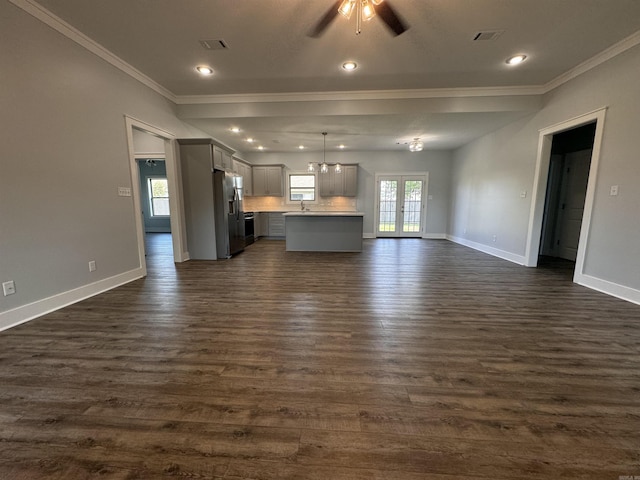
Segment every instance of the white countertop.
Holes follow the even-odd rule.
[[[323,211],[290,211],[282,214],[285,216],[293,216],[316,217],[325,217],[329,216],[336,217],[363,217],[365,213],[361,212]]]

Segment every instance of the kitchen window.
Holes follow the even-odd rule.
[[[305,201],[314,202],[316,199],[316,175],[312,173],[308,174],[290,174],[288,183],[289,189],[289,202],[295,202]]]
[[[151,217],[165,217],[170,215],[169,204],[168,183],[166,177],[149,177],[148,181],[149,197]]]

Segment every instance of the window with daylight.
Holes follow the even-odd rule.
[[[316,176],[313,174],[289,174],[289,200],[293,202],[298,201],[315,201],[316,181]]]
[[[169,216],[170,214],[169,206],[168,183],[166,178],[157,177],[148,178],[149,197],[150,205],[150,212],[152,217],[165,216]]]

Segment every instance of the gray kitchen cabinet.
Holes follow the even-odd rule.
[[[260,237],[269,236],[269,214],[266,212],[255,212],[254,228],[255,232],[254,234],[256,238]]]
[[[233,162],[231,153],[215,145],[212,147],[213,151],[213,163],[215,169],[233,172]]]
[[[343,191],[343,195],[347,197],[356,197],[358,188],[357,189],[358,179],[358,165],[345,165],[342,167],[343,173],[343,178],[344,184]]]
[[[342,196],[357,196],[357,173],[358,165],[342,165],[342,171],[336,174],[334,166],[329,166],[329,171],[325,173],[319,173],[319,194],[321,197]]]
[[[268,212],[268,236],[273,237],[285,237],[285,219],[282,212]]]
[[[233,159],[233,172],[243,177],[243,191],[245,196],[253,196],[252,179],[252,170],[251,166],[237,159]]]
[[[334,167],[330,166],[328,171],[324,173],[320,172],[319,174],[319,193],[321,197],[338,196],[342,196],[344,187],[342,173],[336,173]]]
[[[220,170],[224,170],[224,166],[223,153],[222,149],[216,146],[212,146],[213,156],[213,162],[214,168]]]
[[[233,163],[232,154],[229,152],[223,150],[223,169],[226,171],[232,172],[234,167]]]
[[[253,188],[253,196],[284,196],[283,167],[282,165],[271,165],[267,166],[252,166]]]

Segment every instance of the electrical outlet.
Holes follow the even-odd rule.
[[[96,262],[94,261],[89,261],[89,270],[90,272],[94,272],[95,271],[97,267],[96,266]]]
[[[527,194],[527,191],[521,191],[520,196],[522,198],[526,198]]]
[[[619,186],[617,185],[612,185],[610,188],[610,196],[617,196],[618,194]]]
[[[494,242],[498,241],[497,240],[497,236],[495,235],[493,235],[492,240]]]
[[[3,292],[4,296],[7,296],[12,295],[16,293],[15,286],[15,284],[13,280],[9,280],[11,281],[3,282],[2,284]]]

